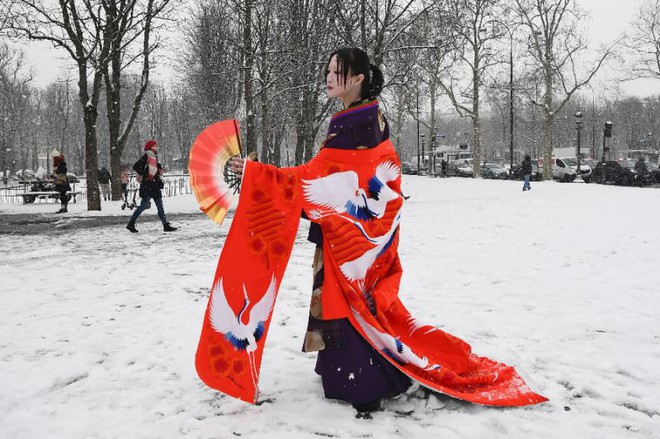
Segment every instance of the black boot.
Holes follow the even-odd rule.
[[[135,226],[135,223],[130,221],[126,227],[130,232],[134,233],[138,233],[138,231]]]
[[[353,408],[357,410],[356,418],[361,419],[359,418],[368,419],[372,419],[371,413],[381,410],[381,398],[371,402],[360,404],[353,404]]]
[[[164,230],[165,232],[169,232],[176,231],[177,229],[177,228],[170,225],[170,223],[165,223],[164,226]]]
[[[63,206],[56,212],[57,214],[62,213],[67,213],[68,211],[66,206]]]

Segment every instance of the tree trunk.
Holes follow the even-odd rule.
[[[429,165],[429,173],[435,173],[435,169],[436,165],[435,160],[435,151],[436,141],[435,137],[436,131],[436,124],[435,111],[437,98],[436,94],[436,86],[434,81],[431,81],[432,86],[430,92],[430,107],[431,115],[428,140],[429,138],[429,158],[430,156]]]
[[[246,112],[246,148],[247,154],[257,152],[256,137],[256,125],[255,127],[256,116],[254,111],[253,82],[252,73],[254,61],[253,57],[252,38],[252,16],[253,0],[246,0],[245,5],[243,45],[244,49],[244,61],[245,65],[244,72],[244,84]]]
[[[260,94],[261,98],[261,136],[262,140],[261,163],[268,163],[272,164],[271,154],[270,150],[269,133],[272,129],[269,123],[268,117],[269,119],[268,105],[266,91],[262,89]]]
[[[551,161],[553,153],[552,136],[552,131],[554,119],[552,88],[552,83],[553,83],[551,74],[546,74],[545,81],[544,108],[543,144],[543,180],[552,180],[552,165]]]
[[[543,176],[544,180],[552,180],[552,164],[551,162],[553,153],[552,152],[552,128],[554,120],[554,116],[550,113],[545,115],[543,127]]]
[[[98,175],[97,136],[96,123],[98,114],[96,106],[89,104],[84,108],[85,142],[85,164],[87,188],[87,210],[101,210],[101,205],[98,181]]]
[[[472,152],[473,160],[473,177],[477,178],[481,175],[480,171],[481,155],[481,136],[480,105],[479,101],[480,97],[479,92],[479,78],[476,72],[473,75],[473,106],[471,118],[473,130],[473,148]]]

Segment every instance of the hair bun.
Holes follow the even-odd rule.
[[[380,95],[382,91],[384,82],[384,77],[381,70],[377,66],[370,62],[369,67],[370,72],[369,79],[368,94],[367,98],[375,98]]]

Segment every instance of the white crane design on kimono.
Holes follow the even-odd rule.
[[[406,345],[398,339],[386,333],[380,331],[365,321],[358,312],[352,310],[354,316],[370,341],[374,344],[376,348],[380,350],[393,360],[400,364],[411,364],[427,371],[439,369],[441,366],[434,364],[430,364],[426,357],[421,358],[417,355]]]
[[[390,188],[386,183],[398,179],[401,170],[392,161],[387,161],[377,166],[374,176],[369,179],[367,190],[360,188],[358,174],[353,171],[337,172],[321,178],[310,180],[303,180],[303,190],[306,200],[320,207],[321,209],[309,211],[310,219],[315,220],[332,213],[345,213],[358,220],[369,220],[375,218],[383,218],[387,203],[401,196],[401,195]]]
[[[365,279],[368,271],[378,257],[389,248],[393,241],[401,219],[401,213],[398,211],[388,231],[384,234],[376,237],[372,237],[368,235],[363,227],[359,222],[350,220],[360,231],[367,241],[376,245],[357,258],[346,262],[340,265],[340,270],[347,280],[352,281],[360,281]]]
[[[258,374],[253,353],[257,348],[257,344],[265,332],[265,323],[272,310],[275,300],[277,288],[277,282],[273,274],[270,284],[262,298],[251,309],[247,323],[243,323],[242,318],[250,303],[247,291],[243,284],[244,298],[244,304],[237,316],[227,301],[223,286],[223,278],[219,279],[213,290],[209,312],[210,324],[216,332],[223,334],[225,339],[237,350],[246,351],[250,365],[250,370],[255,389],[257,388]]]

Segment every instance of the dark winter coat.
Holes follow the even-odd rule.
[[[98,182],[101,184],[107,184],[111,182],[111,175],[107,168],[103,167],[99,172],[98,177]]]
[[[154,199],[158,199],[162,198],[161,190],[164,186],[163,180],[161,178],[162,166],[157,160],[157,165],[158,171],[153,180],[149,181],[147,177],[149,173],[148,166],[148,157],[146,153],[132,166],[135,172],[142,177],[139,190],[139,196],[143,198],[149,197]]]
[[[646,163],[642,160],[640,160],[635,163],[634,169],[639,177],[643,177],[647,174],[648,170]]]
[[[70,191],[71,187],[68,180],[67,171],[67,166],[65,161],[61,160],[57,166],[55,173],[54,180],[55,186],[55,190],[59,192],[63,192]]]
[[[525,175],[530,175],[532,172],[532,168],[531,159],[529,159],[525,158],[522,163],[522,174]]]

